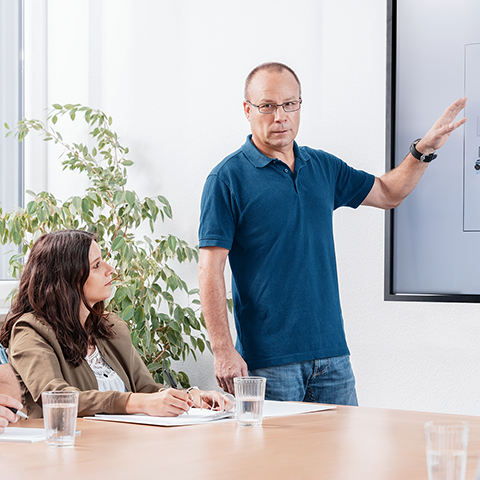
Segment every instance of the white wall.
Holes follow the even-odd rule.
[[[225,156],[240,147],[249,131],[242,109],[243,80],[255,65],[270,60],[285,62],[295,69],[303,82],[302,124],[297,142],[333,152],[352,165],[379,175],[384,172],[385,130],[386,9],[384,0],[203,0],[161,0],[26,0],[27,20],[27,116],[41,117],[43,108],[54,103],[87,103],[112,115],[123,144],[129,146],[136,168],[130,184],[141,196],[163,194],[172,202],[175,220],[161,227],[196,245],[200,196],[207,173]],[[383,302],[383,263],[384,213],[367,207],[353,211],[344,209],[335,213],[335,230],[341,293],[345,322],[361,405],[469,414],[480,414],[475,367],[479,363],[477,305],[396,303]],[[36,190],[47,187],[62,199],[84,187],[72,173],[61,172],[53,151],[47,161],[40,148],[29,148],[29,181]],[[193,383],[214,388],[212,357],[205,354],[197,363],[189,362],[184,366]],[[196,265],[181,269],[191,287],[197,286]],[[32,172],[42,162],[48,162],[46,179]]]

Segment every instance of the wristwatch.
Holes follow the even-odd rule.
[[[428,163],[438,157],[435,153],[428,154],[423,154],[419,152],[416,148],[416,146],[421,139],[419,138],[412,143],[410,147],[410,152],[414,158],[415,158],[422,162]]]

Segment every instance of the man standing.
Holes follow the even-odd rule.
[[[200,253],[199,274],[201,304],[212,346],[217,382],[226,391],[233,393],[233,377],[250,375],[266,376],[266,399],[357,405],[355,383],[346,342],[339,298],[332,223],[333,212],[337,207],[366,205],[387,209],[396,207],[414,189],[437,150],[466,119],[454,122],[457,115],[465,106],[466,98],[460,99],[450,106],[422,139],[412,145],[411,151],[397,168],[378,178],[350,167],[339,159],[323,151],[298,146],[294,140],[298,132],[302,99],[300,81],[292,69],[280,63],[266,63],[255,68],[246,79],[244,111],[252,132],[242,147],[217,165],[206,180],[202,199],[199,238]],[[236,350],[233,344],[228,325],[224,271],[227,255],[232,269],[232,287],[237,338]]]

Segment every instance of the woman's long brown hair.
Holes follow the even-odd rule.
[[[115,334],[104,311],[104,301],[98,302],[92,308],[87,304],[83,290],[84,285],[90,273],[89,252],[91,244],[97,239],[93,233],[77,230],[63,230],[42,235],[33,246],[21,277],[17,296],[13,302],[0,334],[0,341],[6,349],[8,347],[13,327],[23,314],[32,313],[41,318],[52,327],[60,344],[65,360],[77,367],[86,356],[89,342],[95,344],[95,338],[115,338]],[[83,328],[80,320],[80,308],[82,304],[86,306],[90,312]]]

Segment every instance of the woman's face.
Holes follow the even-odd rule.
[[[95,241],[92,241],[89,252],[90,272],[88,278],[83,287],[85,298],[89,306],[91,307],[95,304],[108,298],[111,293],[111,276],[114,270],[109,264],[102,260],[101,251],[98,245]]]

